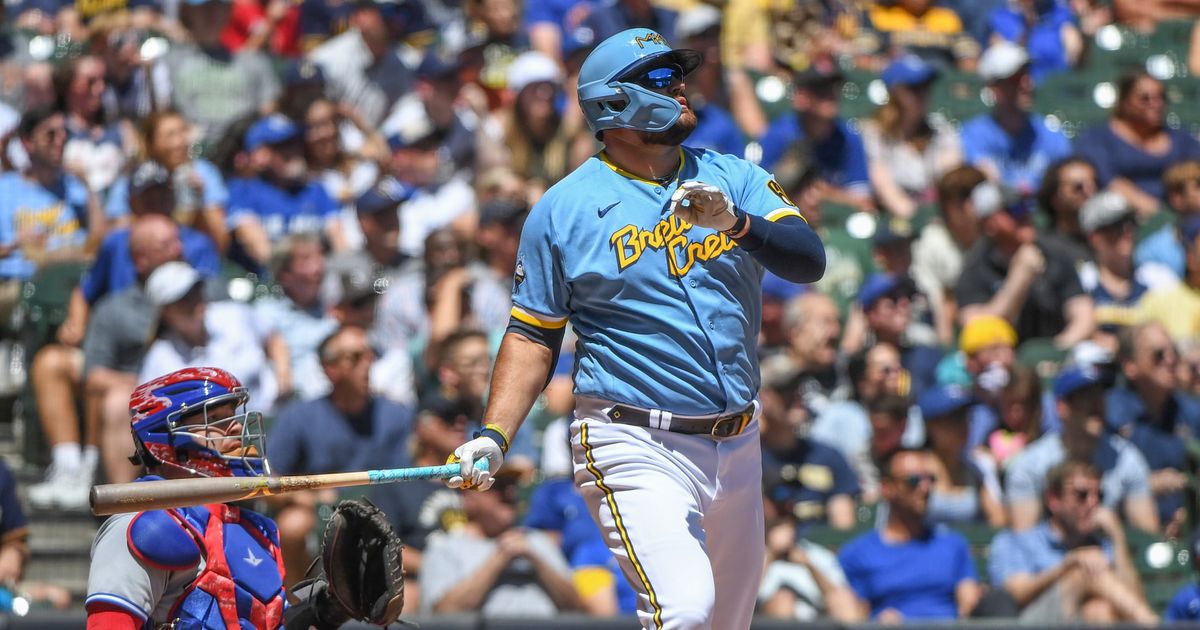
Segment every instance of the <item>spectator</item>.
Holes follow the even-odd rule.
[[[1036,197],[1039,208],[1045,213],[1049,224],[1042,237],[1078,264],[1091,260],[1092,255],[1085,231],[1081,226],[1081,212],[1085,203],[1095,195],[1099,187],[1095,167],[1085,158],[1074,156],[1056,162],[1046,170]]]
[[[1144,456],[1151,471],[1149,482],[1157,503],[1159,520],[1172,538],[1180,535],[1185,515],[1186,493],[1189,483],[1187,473],[1192,469],[1188,446],[1200,432],[1200,401],[1179,391],[1176,367],[1180,359],[1165,328],[1157,322],[1147,322],[1127,331],[1122,339],[1120,363],[1124,381],[1123,386],[1106,391],[1107,407],[1106,421],[1110,429],[1127,438]]]
[[[409,126],[401,129],[387,138],[392,152],[391,175],[411,192],[400,208],[400,251],[409,257],[420,257],[425,237],[438,228],[450,227],[463,238],[471,238],[475,224],[474,192],[464,173],[449,172],[443,165],[440,150],[444,137],[427,118],[421,118]]]
[[[29,167],[19,172],[0,173],[0,321],[7,321],[19,298],[22,282],[33,277],[40,266],[57,261],[83,260],[88,250],[93,250],[103,236],[104,230],[98,202],[85,183],[63,168],[63,149],[67,136],[63,115],[49,108],[37,108],[24,112],[17,134],[29,159]]]
[[[1182,587],[1174,596],[1169,603],[1163,616],[1163,621],[1176,624],[1184,622],[1194,622],[1200,620],[1200,583],[1193,581]],[[1189,543],[1193,568],[1200,571],[1200,532],[1193,532],[1190,538]]]
[[[484,91],[487,101],[488,109],[494,111],[503,106],[508,66],[521,52],[529,49],[528,34],[521,26],[522,3],[515,0],[487,0],[468,4],[466,9],[470,17],[474,18],[477,26],[461,55],[471,81]]]
[[[994,103],[992,111],[965,122],[960,133],[966,161],[987,173],[989,178],[1009,186],[1023,195],[1031,195],[1038,189],[1044,172],[1049,165],[1071,153],[1069,141],[1058,131],[1051,130],[1040,115],[1032,113],[1034,102],[1034,84],[1030,74],[1030,59],[1024,49],[1007,41],[1001,41],[991,45],[980,58],[978,71],[990,90]]]
[[[861,138],[839,115],[839,97],[845,77],[832,61],[821,59],[814,61],[807,69],[795,75],[792,103],[795,112],[777,118],[758,141],[761,148],[760,165],[770,171],[789,150],[796,151],[801,161],[815,171],[815,191],[818,198],[867,209],[872,207],[866,155]]]
[[[319,183],[310,180],[300,126],[277,113],[264,118],[253,124],[246,133],[245,147],[260,170],[255,178],[234,180],[230,182],[231,205],[228,218],[234,238],[252,262],[264,266],[269,260],[272,246],[287,235],[302,232],[316,232],[324,234],[335,252],[345,249],[345,238],[338,217],[338,207]]]
[[[872,3],[867,11],[867,23],[874,41],[866,47],[870,53],[886,58],[906,53],[919,55],[928,62],[951,67],[957,66],[965,71],[973,70],[979,54],[979,44],[966,32],[958,15],[951,9],[939,6],[928,0],[897,0],[893,1],[879,1]]]
[[[740,156],[744,154],[746,139],[729,112],[731,105],[725,78],[726,74],[720,62],[721,11],[712,6],[700,4],[680,13],[676,25],[676,37],[683,47],[699,51],[705,55],[706,63],[689,75],[687,85],[687,98],[690,108],[694,109],[698,119],[697,127],[688,138],[688,146],[713,150],[718,152]]]
[[[373,486],[369,498],[388,515],[396,532],[405,543],[404,566],[406,581],[405,613],[415,614],[421,604],[420,587],[424,551],[434,533],[448,531],[463,524],[466,519],[463,513],[461,492],[448,488],[439,480],[416,480],[404,483]],[[448,456],[467,436],[468,414],[464,409],[434,401],[421,401],[407,445],[412,466],[431,466],[443,464]]]
[[[1079,267],[1081,286],[1092,297],[1100,333],[1115,334],[1122,328],[1136,324],[1138,302],[1149,289],[1171,286],[1177,283],[1173,274],[1162,265],[1150,264],[1135,268],[1133,259],[1135,232],[1137,228],[1135,210],[1117,193],[1106,191],[1098,194],[1084,204],[1080,217],[1080,221],[1096,260]]]
[[[1069,71],[1078,64],[1084,49],[1084,40],[1077,23],[1077,19],[1065,2],[1058,0],[1011,0],[1004,6],[998,7],[991,12],[988,21],[991,42],[1006,41],[1022,46],[1028,51],[1031,59],[1030,67],[1031,75],[1035,83],[1041,83],[1048,75]]]
[[[766,567],[758,597],[760,613],[768,617],[800,621],[814,621],[821,617],[843,622],[861,621],[858,602],[850,588],[836,556],[825,548],[805,540],[797,541],[795,524],[788,519],[782,519],[767,528],[767,553],[765,557]]]
[[[1040,240],[1032,223],[1028,205],[1010,202],[981,217],[982,238],[969,253],[955,291],[959,310],[959,321],[964,324],[980,314],[999,316],[1013,323],[1020,341],[1036,338],[1052,338],[1055,347],[1068,348],[1092,334],[1095,324],[1092,299],[1082,289],[1073,262]]]
[[[866,348],[881,342],[889,343],[901,352],[901,363],[911,380],[908,390],[915,398],[935,382],[935,372],[943,353],[937,347],[936,332],[924,321],[918,321],[913,312],[921,308],[928,314],[928,298],[918,293],[905,268],[898,273],[882,273],[872,274],[863,285],[858,296],[866,328]]]
[[[1122,620],[1152,625],[1157,619],[1142,597],[1139,579],[1126,545],[1125,533],[1115,515],[1105,507],[1100,473],[1091,464],[1072,460],[1058,464],[1048,471],[1044,496],[1048,516],[1031,529],[1002,531],[992,540],[989,569],[992,584],[1005,589],[1020,607],[1020,622],[1043,625],[1075,622],[1111,624]]]
[[[938,78],[938,69],[915,54],[907,54],[891,62],[883,71],[882,78],[888,90],[888,101],[877,110],[872,119],[862,124],[862,136],[868,160],[871,186],[882,207],[894,216],[912,219],[919,205],[934,201],[936,183],[944,175],[963,161],[958,135],[952,127],[929,116],[929,96],[933,84]]]
[[[417,79],[414,89],[400,98],[380,126],[381,131],[386,137],[405,129],[420,125],[431,125],[439,137],[438,153],[445,162],[444,169],[454,172],[474,170],[476,160],[476,151],[480,144],[478,134],[487,111],[486,96],[472,85],[464,88],[464,65],[457,52],[432,45],[426,52],[416,72]]]
[[[8,465],[0,460],[0,590],[5,591],[8,597],[12,597],[13,591],[24,575],[30,553],[27,540],[29,535],[28,521],[24,513],[18,496],[16,479]]]
[[[925,226],[912,246],[912,277],[922,291],[929,299],[940,346],[953,346],[955,338],[957,307],[954,291],[962,271],[964,255],[978,239],[980,233],[979,216],[990,214],[992,204],[998,204],[1000,199],[993,185],[981,186],[987,177],[975,167],[961,165],[942,176],[937,183],[938,216]]]
[[[325,256],[320,238],[312,234],[297,234],[285,238],[275,250],[271,273],[283,294],[258,298],[253,304],[256,317],[263,324],[266,331],[286,346],[286,355],[290,360],[290,366],[277,366],[276,371],[287,375],[279,387],[282,392],[293,392],[301,400],[309,400],[327,395],[330,384],[321,367],[318,348],[322,341],[337,329],[337,322],[326,313],[327,305],[321,294],[322,281],[325,276]]]
[[[875,465],[875,456],[887,453],[901,445],[916,446],[924,442],[923,426],[918,415],[908,404],[910,377],[901,365],[899,351],[889,343],[881,342],[850,359],[847,372],[854,389],[849,399],[828,405],[813,421],[809,437],[839,450],[854,470],[862,489],[862,504],[875,504],[879,497],[878,471]],[[877,436],[873,428],[878,424],[882,432]]]
[[[962,371],[952,375],[946,361],[938,368],[945,371],[939,374],[939,383],[946,385],[958,384],[971,387],[975,404],[971,407],[968,447],[977,448],[997,426],[1001,411],[1000,402],[1003,390],[1010,381],[1015,362],[1016,333],[1010,324],[1001,317],[985,315],[974,318],[963,327],[959,342],[959,352],[955,359],[959,364],[954,366]]]
[[[541,532],[516,527],[517,475],[506,467],[499,474],[490,492],[461,493],[462,502],[467,521],[461,527],[431,539],[425,550],[421,578],[421,612],[443,614],[477,610],[488,617],[549,617],[581,609],[580,597],[571,581],[571,572],[558,547],[549,536]]]
[[[1197,249],[1200,237],[1200,215],[1182,219],[1178,225],[1179,237],[1183,243],[1185,255],[1185,272],[1182,282],[1148,292],[1138,304],[1138,321],[1154,320],[1163,324],[1177,344],[1200,339],[1200,294],[1197,290],[1200,285],[1200,253]]]
[[[341,208],[341,222],[349,250],[361,250],[365,238],[355,211],[355,201],[380,179],[381,166],[390,162],[390,152],[382,135],[353,114],[351,110],[323,97],[316,97],[299,118],[304,121],[305,157],[310,172],[319,179],[328,194]],[[361,146],[353,151],[347,149],[342,138],[342,128],[345,124],[351,126],[356,134],[362,136]],[[312,71],[319,72],[319,66],[312,65]]]
[[[1002,470],[1013,458],[1042,434],[1042,399],[1041,378],[1031,366],[1017,365],[1013,367],[1009,382],[1001,391],[998,408],[998,427],[988,433],[984,446],[989,454]]]
[[[332,387],[329,395],[313,400],[293,402],[281,410],[270,431],[268,445],[274,470],[283,475],[329,472],[342,472],[399,467],[407,464],[410,455],[406,447],[413,425],[411,410],[374,396],[370,388],[370,372],[376,356],[368,344],[365,331],[355,326],[342,326],[324,339],[318,349],[321,365]],[[307,552],[307,538],[317,525],[316,505],[319,493],[282,495],[277,516],[286,574],[292,576],[289,585],[302,578],[311,560]]]
[[[388,279],[389,283],[394,282],[403,269],[408,257],[399,251],[401,227],[398,208],[410,194],[410,190],[393,178],[385,177],[375,183],[355,201],[356,230],[361,232],[364,238],[363,248],[353,248],[334,254],[329,261],[326,272],[325,287],[326,299],[333,292],[337,279],[349,272],[365,273],[373,281],[377,279]],[[399,343],[406,342],[410,338],[406,335],[394,340]]]
[[[934,480],[927,453],[902,448],[881,461],[883,497],[888,506],[888,519],[882,529],[869,531],[845,544],[837,555],[849,583],[857,595],[861,616],[884,623],[964,618],[973,610],[981,595],[967,541],[959,533],[927,524],[926,518]]]
[[[795,407],[795,391],[766,388],[762,399],[763,408],[760,425],[763,454],[764,499],[767,505],[768,522],[776,517],[787,518],[800,526],[793,531],[801,531],[811,524],[825,524],[838,529],[849,529],[855,525],[856,498],[860,493],[858,481],[846,458],[837,449],[810,438],[809,432],[810,419],[804,409]]]
[[[1191,217],[1200,215],[1200,160],[1185,160],[1167,168],[1163,176],[1163,185],[1167,207],[1176,214],[1178,224]],[[1135,265],[1140,265],[1152,262],[1160,263],[1166,266],[1179,278],[1185,277],[1185,249],[1180,237],[1176,223],[1167,223],[1163,227],[1139,240],[1134,255]]]
[[[1064,460],[1077,460],[1094,464],[1101,473],[1102,498],[1105,508],[1122,511],[1126,522],[1144,531],[1155,532],[1159,530],[1159,521],[1150,484],[1150,471],[1145,459],[1135,446],[1119,436],[1106,434],[1104,385],[1099,371],[1093,367],[1070,367],[1061,372],[1054,382],[1054,392],[1062,425],[1061,433],[1047,433],[1027,447],[1011,461],[1006,471],[1005,488],[1012,528],[1017,532],[1037,525],[1042,507],[1040,497],[1045,488],[1047,471]]]
[[[849,386],[837,370],[838,342],[841,329],[836,306],[828,296],[809,291],[794,298],[785,305],[785,327],[789,341],[788,349],[763,361],[761,370],[766,380],[776,379],[778,383],[791,381],[797,389],[800,401],[813,417],[820,415],[831,403],[847,399]]]
[[[584,28],[584,22],[590,11],[590,3],[583,0],[551,0],[546,2],[528,3],[524,12],[522,30],[526,31],[532,48],[556,60],[561,60],[566,40],[570,39],[575,30]],[[594,33],[590,33],[592,41],[601,41]]]
[[[85,55],[70,60],[55,69],[54,84],[61,103],[68,137],[63,152],[64,167],[85,182],[89,189],[101,196],[113,184],[131,150],[126,141],[134,135],[124,122],[108,124],[104,121],[103,99],[106,73],[104,61],[95,55]]]
[[[253,50],[264,51],[274,57],[294,57],[300,54],[299,30],[300,6],[278,0],[234,0],[230,19],[222,33],[221,42],[229,51]]]
[[[1090,160],[1096,167],[1100,185],[1124,196],[1143,218],[1157,211],[1164,200],[1163,173],[1172,165],[1185,160],[1200,159],[1200,143],[1185,131],[1169,129],[1165,124],[1165,88],[1162,82],[1143,71],[1133,71],[1116,79],[1117,101],[1110,120],[1083,131],[1075,141],[1076,152]]]
[[[269,341],[260,332],[248,307],[240,303],[228,301],[207,302],[203,294],[204,278],[186,262],[170,262],[159,266],[146,281],[147,299],[158,311],[149,346],[139,371],[138,383],[151,380],[150,374],[163,374],[189,366],[193,367],[220,363],[238,378],[265,409],[272,409],[278,390],[278,381],[265,350]]]
[[[348,103],[369,126],[379,126],[398,99],[413,87],[414,72],[403,60],[395,43],[400,35],[392,25],[403,21],[390,19],[399,9],[392,3],[368,0],[352,3],[348,18],[350,28],[316,47],[309,54],[309,58],[320,66],[329,80],[330,96],[338,101]]]
[[[428,339],[431,321],[429,310],[433,304],[432,297],[437,291],[435,287],[440,279],[458,269],[464,268],[468,263],[467,245],[448,228],[434,230],[426,239],[421,259],[413,260],[398,271],[382,298],[379,309],[381,336],[395,343],[407,344],[414,340]],[[476,296],[472,292],[470,308],[474,311]]]
[[[226,209],[230,196],[220,172],[211,162],[190,156],[190,139],[191,127],[181,114],[171,109],[148,114],[140,123],[141,137],[148,159],[168,172],[174,192],[174,203],[168,214],[174,217],[180,225],[207,235],[216,244],[218,252],[225,252],[229,242],[229,234],[226,225]],[[110,190],[106,204],[106,215],[110,221],[120,221],[131,212],[130,203],[129,178],[120,178]]]
[[[381,293],[386,294],[388,287],[387,279],[374,277],[365,269],[343,269],[337,273],[336,289],[328,298],[328,314],[339,324],[359,327],[367,332],[373,348],[379,348],[379,358],[372,366],[370,379],[372,391],[378,396],[402,405],[412,405],[415,399],[414,378],[414,368],[407,339],[386,339],[376,327],[378,304]]]
[[[180,5],[180,17],[190,36],[190,41],[174,44],[162,60],[169,79],[169,89],[156,96],[159,108],[166,104],[182,113],[187,120],[197,125],[205,142],[212,143],[221,138],[228,126],[242,117],[265,110],[277,97],[280,87],[268,57],[261,52],[250,50],[231,52],[221,42],[221,35],[230,18],[231,6],[229,0],[188,0]]]
[[[928,390],[919,396],[918,403],[924,423],[934,481],[929,497],[928,518],[931,523],[985,522],[992,527],[1002,527],[1006,521],[995,464],[987,455],[975,449],[967,449],[969,430],[968,412],[973,401],[968,390],[957,386],[942,386]]]

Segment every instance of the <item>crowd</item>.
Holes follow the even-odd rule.
[[[29,506],[84,510],[92,483],[132,481],[128,399],[136,384],[184,366],[217,365],[234,373],[269,417],[267,453],[275,474],[439,464],[479,426],[495,350],[508,322],[521,223],[545,190],[599,150],[574,101],[578,68],[593,43],[631,26],[648,26],[707,58],[686,85],[700,124],[687,145],[745,156],[768,170],[827,245],[828,272],[812,287],[765,276],[760,361],[768,561],[760,594],[760,613],[794,619],[881,620],[1009,615],[1042,622],[1067,620],[1152,622],[1164,613],[1149,606],[1126,546],[1128,529],[1185,541],[1196,523],[1195,457],[1200,411],[1200,140],[1169,122],[1163,79],[1143,68],[1114,69],[1111,116],[1069,138],[1037,109],[1039,85],[1087,65],[1096,34],[1116,21],[1141,29],[1200,12],[1175,3],[1122,0],[889,0],[842,2],[651,0],[112,0],[24,0],[0,4],[0,322],[9,322],[27,284],[53,269],[83,269],[54,334],[29,348],[29,380],[51,461],[43,481],[23,489]],[[386,486],[370,493],[404,538],[409,615],[481,610],[488,615],[629,614],[637,604],[573,486],[565,419],[571,413],[571,335],[557,368],[490,493],[459,493],[432,481]],[[289,583],[302,577],[334,494],[299,493],[273,499]],[[0,584],[20,579],[28,535],[10,472],[0,467]],[[958,124],[933,114],[932,88],[948,72],[977,74],[988,111]],[[886,93],[876,113],[852,121],[839,114],[848,72],[877,74]],[[980,576],[959,524],[995,528],[987,574]],[[832,551],[805,538],[814,527],[854,530],[865,514],[876,527]],[[1200,589],[1191,586],[1165,612],[1167,619],[1200,618]],[[1182,66],[1200,74],[1200,49],[1179,51]]]

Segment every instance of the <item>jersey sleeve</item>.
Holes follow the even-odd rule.
[[[740,190],[734,189],[730,195],[736,207],[749,214],[763,217],[772,222],[788,217],[802,218],[796,206],[783,189],[774,179],[772,175],[760,167],[743,160],[738,160],[734,176],[739,178],[743,185]]]
[[[566,324],[569,312],[569,289],[562,264],[562,257],[553,230],[550,209],[547,204],[548,198],[544,197],[532,210],[523,227],[517,259],[512,292],[512,317],[528,325],[543,329],[563,328]]]
[[[143,622],[147,620],[166,591],[169,579],[169,572],[142,564],[128,548],[127,530],[135,514],[123,514],[109,519],[101,526],[93,543],[85,608],[91,610],[104,605],[114,606],[138,616]]]

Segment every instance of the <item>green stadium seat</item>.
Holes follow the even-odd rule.
[[[1038,338],[1025,341],[1017,348],[1016,357],[1018,363],[1033,368],[1040,378],[1044,388],[1050,387],[1053,380],[1057,375],[1067,355],[1066,351],[1056,348],[1050,338]]]
[[[1126,533],[1129,549],[1143,586],[1147,600],[1152,609],[1161,614],[1173,595],[1181,588],[1195,578],[1190,552],[1185,542],[1165,540],[1155,535],[1142,532],[1133,528],[1127,528]]]
[[[931,112],[938,113],[945,117],[948,121],[957,125],[966,120],[989,111],[990,107],[983,97],[984,82],[977,75],[955,70],[948,70],[933,84],[930,103]]]

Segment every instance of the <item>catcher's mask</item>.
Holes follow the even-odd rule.
[[[143,384],[135,389],[130,400],[131,425],[136,451],[132,461],[149,466],[168,467],[192,476],[259,476],[271,474],[265,454],[265,436],[261,412],[247,411],[248,393],[235,376],[220,368],[203,367],[181,369]]]

